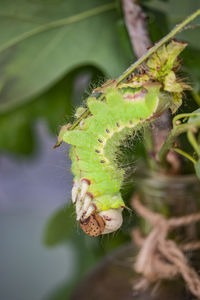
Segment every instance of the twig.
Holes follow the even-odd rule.
[[[139,58],[146,53],[147,49],[152,45],[151,41],[149,38],[147,26],[146,21],[146,16],[139,5],[138,5],[136,0],[122,0],[123,7],[126,25],[127,27],[134,52],[137,58]]]
[[[146,53],[147,49],[152,45],[151,41],[149,37],[148,30],[146,22],[146,16],[137,2],[137,0],[122,0],[126,24],[135,55],[139,58]],[[158,152],[159,152],[171,128],[169,112],[165,111],[159,119],[157,119],[152,123],[144,140],[145,146],[147,152],[148,162],[151,169],[155,170],[159,167],[156,162]],[[170,163],[171,167],[171,172],[176,173],[179,171],[180,165],[179,158],[175,152],[171,151],[169,156],[168,156],[173,163]]]
[[[123,8],[125,21],[134,53],[138,59],[146,53],[148,48],[150,48],[152,45],[151,41],[149,37],[146,21],[147,18],[139,4],[138,5],[137,0],[122,0],[122,4]],[[155,144],[157,144],[156,139],[157,136],[152,128],[153,127],[149,127],[144,129],[144,142],[147,153],[148,164],[152,170],[157,170],[157,164],[155,161]]]
[[[173,148],[174,151],[183,156],[189,160],[194,164],[196,164],[197,161],[189,154],[183,150],[178,148]]]

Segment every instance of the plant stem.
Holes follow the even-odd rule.
[[[179,114],[173,118],[173,124],[174,128],[176,126],[176,122],[181,119],[186,118],[197,116],[200,116],[200,113],[198,112],[194,112],[190,113],[185,113]]]
[[[81,121],[82,120],[86,118],[90,113],[89,109],[85,109],[85,110],[79,118],[73,123],[69,129],[69,130],[73,130],[76,126],[78,126]],[[98,99],[99,101],[103,101],[104,97],[103,93]]]
[[[153,131],[151,127],[144,127],[144,145],[146,150],[147,156],[147,161],[149,166],[151,170],[156,171],[158,166],[155,160],[155,148],[153,136]]]
[[[188,131],[187,133],[187,137],[191,145],[196,152],[199,157],[200,155],[200,148],[194,135],[192,131]]]
[[[147,24],[147,20],[146,16],[138,2],[138,0],[122,0],[122,4],[124,13],[124,17],[129,36],[132,45],[133,51],[137,59],[141,57],[146,53],[147,49],[151,47],[152,43],[149,37],[148,29]],[[149,166],[152,170],[156,171],[157,167],[158,167],[155,159],[156,154],[155,153],[155,144],[157,144],[157,137],[160,141],[159,131],[155,135],[151,125],[151,127],[144,127],[144,144],[147,155],[147,161]]]
[[[183,156],[190,160],[194,165],[196,162],[196,161],[192,156],[181,149],[177,148],[172,148],[174,151]]]
[[[138,0],[122,0],[122,4],[124,12],[124,16],[126,25],[129,35],[132,46],[132,47],[137,58],[137,59],[141,57],[145,54],[148,48],[152,46],[152,43],[149,37],[147,25],[147,21],[146,23],[147,18],[141,7],[138,3]]]
[[[165,141],[158,154],[158,157],[161,164],[163,164],[166,158],[166,156],[168,152],[172,147],[177,137],[178,136],[183,133],[188,131],[189,130],[194,128],[194,126],[190,124],[182,124],[173,128],[169,134],[168,135]]]

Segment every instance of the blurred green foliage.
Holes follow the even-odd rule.
[[[197,163],[195,165],[195,170],[198,178],[200,179],[200,159],[198,159]]]
[[[74,108],[82,102],[84,92],[102,81],[104,77],[118,77],[135,59],[124,22],[120,1],[100,0],[29,0],[1,0],[0,25],[0,151],[5,152],[27,155],[33,152],[35,145],[34,123],[39,119],[44,119],[55,136],[62,124],[72,120]],[[71,282],[65,283],[48,297],[48,299],[67,299],[75,284],[92,265],[108,252],[123,243],[129,240],[128,228],[122,229],[115,239],[98,238],[94,239],[88,237],[77,229],[73,210],[70,206],[59,209],[48,221],[44,235],[44,243],[49,247],[54,247],[62,243],[73,243],[79,267]],[[140,0],[142,6],[148,17],[148,26],[152,42],[156,42],[169,32],[173,26],[181,21],[199,7],[199,1],[193,0],[159,0]],[[188,95],[186,104],[183,108],[190,112],[199,106],[200,78],[200,39],[198,39],[200,28],[196,27],[191,30],[185,30],[176,37],[188,41],[189,45],[182,55],[184,62],[184,75],[194,88],[194,93]],[[84,75],[87,79],[83,87],[77,92],[78,79]],[[141,157],[145,155],[143,150],[139,144],[138,151]],[[200,171],[199,160],[196,166],[197,175]],[[124,194],[128,194],[128,189],[124,189]],[[194,23],[200,23],[199,17]]]

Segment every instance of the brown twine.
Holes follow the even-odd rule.
[[[136,244],[141,247],[135,263],[134,268],[137,272],[143,275],[143,277],[135,287],[137,289],[145,288],[150,283],[156,282],[162,279],[170,279],[179,274],[183,277],[191,293],[200,299],[200,277],[196,272],[189,264],[183,252],[184,251],[190,251],[200,249],[200,241],[196,241],[180,245],[177,245],[173,240],[167,240],[168,231],[181,226],[187,226],[200,220],[200,213],[196,213],[180,217],[167,219],[162,215],[151,211],[139,201],[138,195],[135,195],[132,202],[133,207],[139,215],[140,215],[152,225],[152,230],[147,237],[143,238],[138,230],[133,230],[133,238]]]

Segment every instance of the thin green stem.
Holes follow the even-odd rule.
[[[179,114],[173,118],[173,127],[177,126],[176,125],[176,122],[181,119],[186,118],[197,116],[200,116],[200,113],[194,112],[190,113],[185,113]]]
[[[172,38],[189,23],[195,19],[199,14],[200,16],[200,9],[199,9],[191,15],[186,18],[183,22],[175,26],[173,30],[157,43],[145,54],[140,58],[132,65],[120,76],[119,76],[117,80],[117,84],[118,84],[131,74],[136,68],[140,65],[159,48]],[[81,121],[82,120],[86,118],[89,114],[90,113],[88,109],[86,109],[84,113],[80,116],[70,128],[69,130],[71,130],[75,128]],[[103,100],[105,98],[103,97],[99,100]]]
[[[191,145],[196,152],[199,157],[200,155],[200,146],[199,146],[195,137],[195,136],[192,131],[188,131],[187,133],[187,137]]]
[[[173,128],[170,132],[167,137],[158,154],[158,157],[161,164],[162,164],[165,162],[166,156],[168,152],[173,146],[177,137],[178,136],[183,133],[194,128],[194,126],[190,124],[182,124]]]
[[[197,161],[189,154],[182,150],[183,149],[176,148],[172,148],[174,151],[183,156],[189,160],[194,164],[196,164]]]
[[[68,25],[74,23],[79,22],[90,17],[106,12],[112,10],[116,8],[116,4],[112,2],[113,3],[106,4],[83,12],[69,17],[54,21],[44,25],[42,25],[30,31],[26,32],[19,36],[11,40],[6,43],[1,47],[0,48],[0,52],[2,52],[11,47],[23,41],[28,38],[46,31],[59,27]]]
[[[73,123],[69,129],[69,130],[73,130],[76,126],[78,126],[81,121],[82,120],[86,118],[90,113],[89,109],[85,109],[85,110],[79,118]],[[103,93],[98,99],[99,101],[103,101],[104,97]]]

